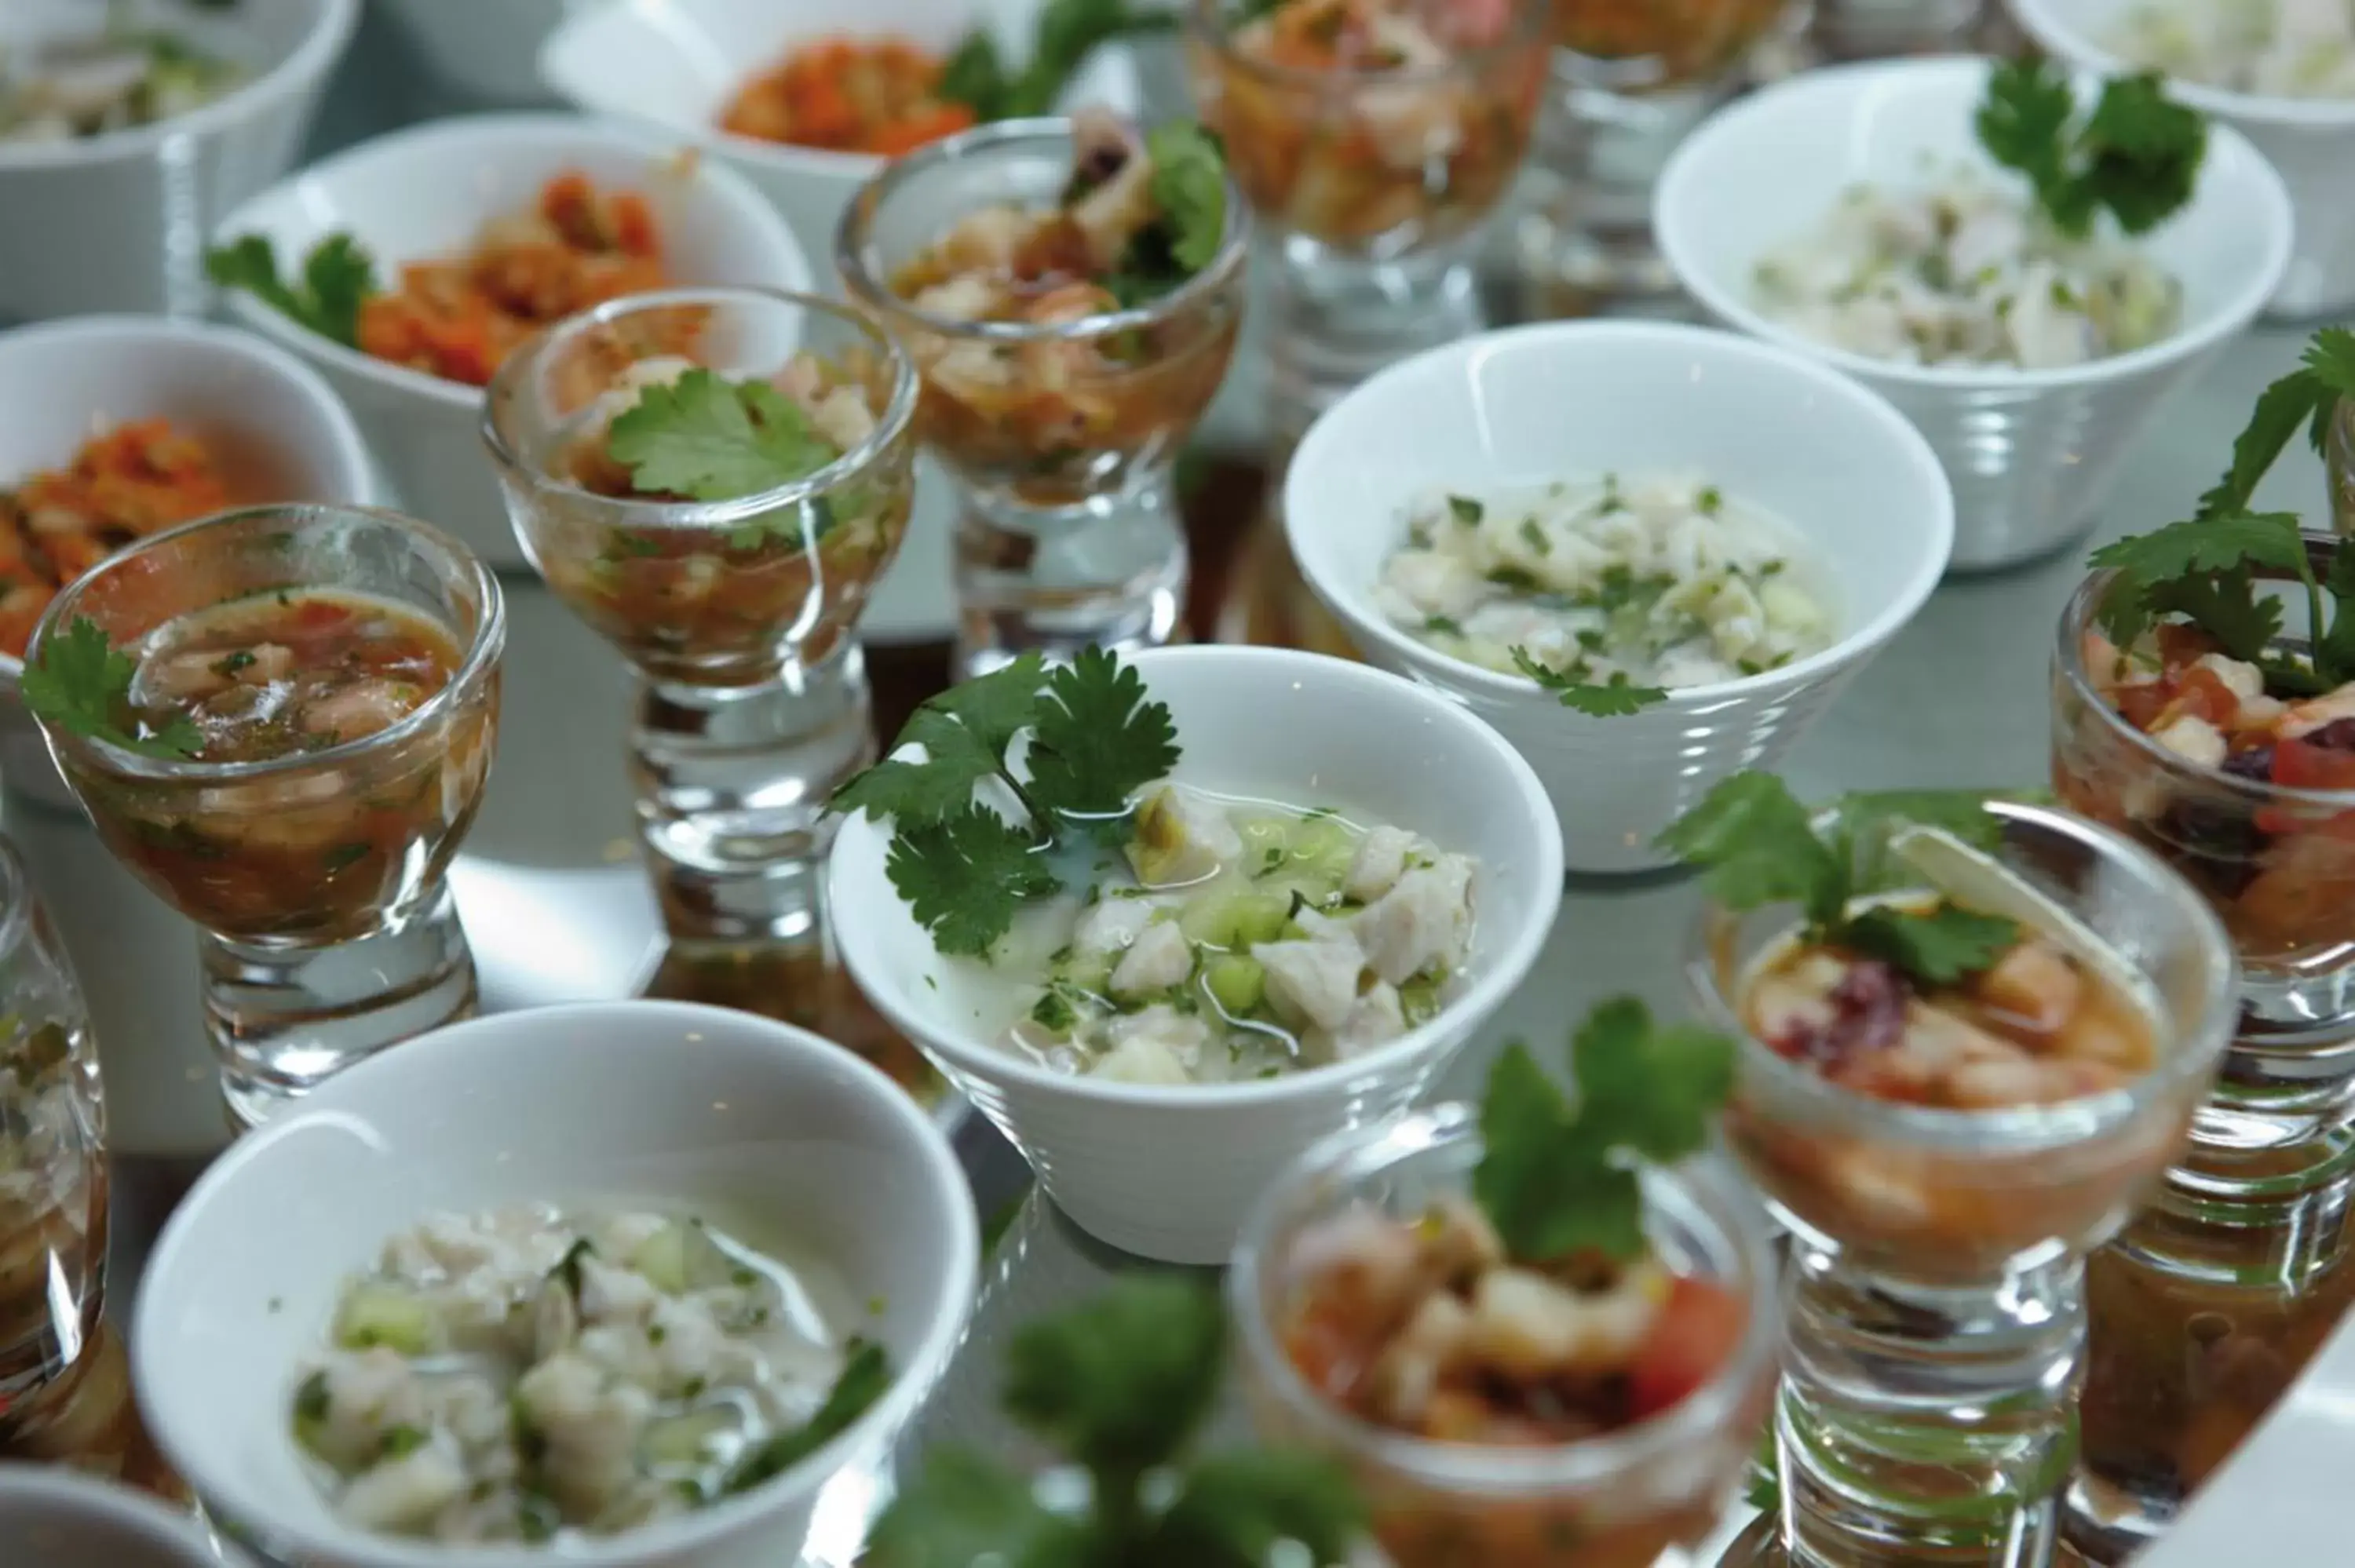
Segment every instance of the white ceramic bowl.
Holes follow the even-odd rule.
[[[285,173],[306,133],[328,74],[344,52],[357,19],[359,0],[250,0],[229,9],[157,2],[136,9],[200,48],[240,64],[249,75],[241,86],[194,111],[152,125],[62,143],[0,143],[0,317],[30,320],[104,310],[201,314],[208,298],[200,250],[218,217]],[[12,53],[48,38],[86,37],[101,20],[103,8],[82,0],[8,0],[0,6],[0,53]]]
[[[1155,1259],[1200,1265],[1223,1260],[1258,1192],[1306,1146],[1327,1134],[1395,1114],[1416,1097],[1529,972],[1552,925],[1561,893],[1561,841],[1539,779],[1494,731],[1424,688],[1355,663],[1292,651],[1231,646],[1157,648],[1128,656],[1153,698],[1169,706],[1183,752],[1176,779],[1305,806],[1327,803],[1423,833],[1444,848],[1475,855],[1476,938],[1460,995],[1423,1027],[1352,1060],[1259,1083],[1175,1087],[1125,1085],[1034,1067],[994,1042],[1001,1019],[978,1017],[968,989],[971,961],[940,956],[885,875],[889,832],[861,813],[843,823],[828,860],[827,889],[844,962],[864,992],[1030,1160],[1046,1190],[1077,1224],[1107,1244]]]
[[[1351,392],[1316,422],[1290,462],[1283,503],[1288,543],[1307,583],[1370,660],[1411,674],[1497,728],[1545,781],[1572,870],[1621,874],[1666,864],[1652,839],[1724,777],[1745,767],[1771,767],[1854,673],[1913,616],[1943,574],[1954,532],[1951,493],[1930,447],[1885,403],[1850,380],[1796,354],[1721,332],[1662,323],[1582,322],[1524,326],[1459,340],[1391,367]],[[1439,652],[1391,624],[1372,599],[1384,563],[1403,540],[1408,506],[1439,491],[1477,494],[1572,478],[1664,471],[1698,471],[1730,495],[1773,514],[1811,544],[1828,575],[1845,633],[1830,649],[1763,675],[1683,691],[1636,714],[1602,719],[1570,711],[1527,677],[1497,673]]]
[[[271,500],[315,500],[367,504],[374,500],[368,451],[352,416],[324,379],[293,356],[252,336],[226,327],[152,317],[81,317],[0,334],[0,488],[7,488],[36,471],[65,466],[85,441],[103,429],[148,418],[165,417],[217,451],[271,471],[272,492],[237,496],[240,504]],[[68,810],[79,811],[19,696],[20,658],[0,653],[0,775],[9,786]]]
[[[895,35],[944,54],[978,25],[990,27],[1011,63],[1025,61],[1041,0],[864,0],[852,13],[832,0],[592,0],[551,34],[540,57],[541,78],[557,96],[591,113],[634,121],[704,146],[751,181],[778,207],[809,256],[830,260],[844,209],[858,189],[888,162],[879,155],[785,146],[720,131],[718,122],[741,83],[779,63],[795,46],[835,34]],[[1072,83],[1066,101],[1103,102],[1129,112],[1141,99],[1126,54],[1102,50]],[[829,263],[826,287],[837,288]]]
[[[397,286],[400,263],[464,252],[490,220],[531,207],[548,178],[570,169],[583,172],[602,186],[624,186],[646,193],[655,209],[670,270],[679,282],[806,290],[811,276],[803,251],[759,194],[730,172],[629,132],[555,112],[452,118],[380,137],[305,169],[231,213],[213,236],[217,245],[255,233],[272,243],[282,272],[298,267],[310,248],[332,232],[350,231],[374,257],[380,286]],[[306,329],[242,290],[226,297],[234,318],[289,346],[314,364],[350,404],[404,510],[448,530],[494,566],[522,567],[526,559],[512,533],[480,429],[484,391],[367,355]]]
[[[339,1523],[304,1471],[289,1426],[299,1357],[324,1336],[343,1279],[372,1264],[384,1239],[430,1213],[531,1202],[609,1201],[731,1215],[756,1243],[766,1224],[840,1271],[854,1300],[877,1308],[852,1328],[886,1348],[896,1377],[889,1392],[837,1440],[774,1482],[694,1514],[563,1551],[480,1548],[463,1554],[470,1568],[768,1567],[795,1562],[819,1489],[837,1470],[877,1457],[925,1396],[957,1345],[977,1286],[978,1231],[971,1193],[952,1150],[921,1109],[877,1070],[807,1032],[730,1010],[635,1001],[498,1013],[428,1033],[336,1076],[282,1117],[237,1143],[198,1180],[159,1237],[143,1279],[130,1346],[140,1406],[162,1450],[210,1509],[254,1532],[274,1556],[316,1568],[448,1568],[451,1551],[361,1532]]]
[[[171,1509],[151,1496],[60,1466],[0,1463],[0,1542],[7,1542],[9,1568],[243,1568],[249,1559],[230,1546],[215,1549],[205,1528],[188,1512]]]
[[[2192,203],[2137,245],[2184,285],[2184,320],[2175,334],[2146,348],[2072,368],[2033,371],[1999,367],[1919,368],[1892,365],[1823,345],[1769,320],[1753,306],[1753,268],[1762,255],[1813,226],[1851,184],[1918,184],[1925,162],[2000,174],[1978,149],[1972,124],[1989,66],[1982,59],[1947,57],[1809,70],[1716,113],[1679,146],[1656,188],[1653,220],[1660,247],[1679,282],[1719,321],[1817,357],[1881,393],[1923,430],[1946,468],[1956,495],[1955,567],[1988,569],[2052,553],[2087,524],[2163,397],[2195,375],[2248,326],[2280,284],[2293,238],[2289,200],[2280,179],[2246,139],[2220,124],[2212,132]]]
[[[2355,307],[2355,204],[2347,200],[2346,171],[2355,164],[2355,99],[2281,99],[2231,91],[2178,78],[2169,78],[2169,92],[2244,137],[2271,164],[2286,186],[2295,212],[2295,236],[2287,269],[2267,307],[2269,314],[2292,321],[2338,317]],[[2105,41],[2137,0],[2009,0],[2020,26],[2044,51],[2079,69],[2113,76],[2142,69],[2111,52]]]
[[[485,106],[524,106],[544,101],[548,95],[537,74],[537,56],[543,42],[579,0],[376,0],[377,9],[417,53],[427,72],[464,98]]]

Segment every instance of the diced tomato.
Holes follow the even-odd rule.
[[[305,598],[295,607],[292,624],[304,631],[320,631],[341,626],[352,618],[353,611],[343,605],[315,598]]]
[[[2172,683],[2157,681],[2126,685],[2119,688],[2116,694],[2116,704],[2121,716],[2137,728],[2147,732],[2154,727],[2173,699]]]
[[[1284,1340],[1287,1356],[1304,1379],[1333,1398],[1347,1402],[1366,1368],[1369,1348],[1344,1314],[1313,1306],[1295,1318]]]
[[[2172,673],[2195,663],[2205,655],[2221,651],[2215,640],[2205,630],[2184,622],[2167,621],[2159,624],[2156,633],[2163,668]]]
[[[2173,716],[2192,715],[2202,719],[2220,729],[2230,729],[2239,706],[2239,698],[2211,670],[2195,667],[2183,674],[2177,690]]]
[[[1675,1279],[1670,1296],[1630,1368],[1630,1405],[1632,1416],[1640,1420],[1669,1408],[1690,1395],[1715,1375],[1738,1344],[1746,1323],[1743,1305],[1722,1287],[1708,1281],[1679,1276]]]
[[[2272,768],[2273,782],[2288,788],[2323,789],[2355,789],[2355,753],[2315,746],[2298,738],[2285,738],[2276,742]]]

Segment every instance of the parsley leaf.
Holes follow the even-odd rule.
[[[138,665],[131,655],[112,648],[102,628],[88,617],[77,617],[69,627],[45,641],[38,662],[27,662],[21,679],[21,693],[26,705],[38,719],[69,732],[153,758],[176,759],[195,757],[202,747],[202,734],[186,716],[176,716],[153,735],[138,736],[129,707],[129,692]]]
[[[2089,233],[2097,214],[2106,209],[2127,235],[2143,235],[2189,202],[2207,147],[2206,122],[2199,112],[2167,97],[2161,79],[2155,71],[2107,80],[2091,113],[2072,131],[2077,102],[2065,73],[2050,60],[2041,58],[2000,63],[1993,69],[1974,123],[1982,145],[1994,161],[2026,176],[2045,216],[2064,234],[2081,238]]]
[[[1095,1473],[1136,1475],[1170,1458],[1191,1438],[1213,1405],[1225,1344],[1224,1311],[1217,1295],[1177,1277],[1144,1277],[1079,1308],[1030,1323],[1018,1332],[1008,1346],[1005,1408],[1020,1424]]]
[[[244,290],[302,325],[346,346],[357,347],[357,325],[362,302],[378,292],[371,257],[350,234],[339,232],[325,237],[304,257],[302,285],[298,290],[280,279],[273,248],[265,237],[250,234],[207,253],[207,275],[218,287]]]
[[[950,56],[935,90],[941,99],[967,105],[981,122],[1045,115],[1052,111],[1074,75],[1098,48],[1115,39],[1167,31],[1178,25],[1174,8],[1136,6],[1126,0],[1049,0],[1038,14],[1028,62],[1018,71],[1009,69],[986,27],[974,29]]]
[[[1723,1037],[1691,1024],[1656,1030],[1647,1008],[1637,999],[1619,997],[1596,1008],[1572,1038],[1572,1057],[1580,1092],[1574,1109],[1518,1042],[1509,1045],[1491,1071],[1480,1109],[1484,1152],[1473,1176],[1473,1192],[1514,1259],[1542,1264],[1588,1250],[1622,1259],[1638,1255],[1645,1247],[1640,1182],[1632,1161],[1638,1155],[1662,1163],[1683,1158],[1706,1141],[1710,1117],[1724,1103],[1732,1084],[1734,1046]]]
[[[1838,918],[1847,902],[1849,874],[1832,848],[1817,839],[1808,812],[1773,774],[1745,768],[1719,782],[1701,801],[1658,835],[1657,844],[1689,864],[1705,867],[1704,886],[1720,902],[1733,909],[1749,909],[1777,902],[1798,902],[1819,925]]]
[[[936,708],[920,707],[903,730],[900,742],[922,744],[928,753],[922,762],[888,758],[861,772],[837,791],[830,809],[845,813],[863,810],[875,819],[892,817],[902,829],[936,823],[972,804],[975,787],[998,771],[998,756],[978,731]]]
[[[1614,671],[1606,681],[1595,683],[1543,665],[1520,646],[1509,650],[1517,669],[1543,688],[1555,694],[1561,705],[1596,717],[1623,716],[1666,700],[1668,694],[1664,688],[1633,685],[1625,673]]]
[[[822,1405],[801,1426],[772,1436],[736,1462],[724,1479],[723,1490],[730,1495],[744,1492],[776,1477],[826,1446],[847,1430],[890,1389],[893,1377],[885,1350],[875,1342],[854,1339],[847,1346],[847,1358]]]
[[[938,951],[980,957],[1009,928],[1021,904],[1051,895],[1061,885],[1033,837],[977,803],[968,805],[932,824],[899,827],[886,861],[887,875],[919,922],[930,930]]]
[[[2299,687],[2318,677],[2329,686],[2355,677],[2355,665],[2332,662],[2329,655],[2349,646],[2333,636],[2297,519],[2292,513],[2248,514],[2189,520],[2114,542],[2093,553],[2092,565],[2118,573],[2096,609],[2096,621],[2114,643],[2126,649],[2162,614],[2181,614],[2211,633],[2232,657],[2265,664],[2269,679]],[[2281,607],[2256,591],[2257,568],[2289,574],[2305,586],[2316,663],[2311,673],[2287,661],[2269,658],[2269,646],[2281,630]]]
[[[1902,971],[1932,985],[1950,984],[1991,967],[2019,938],[2019,928],[2011,919],[1986,915],[1951,905],[1943,905],[1934,910],[1920,913],[1886,906],[1870,907],[1843,923],[1840,934],[1846,945],[1886,961]]]
[[[1124,816],[1132,791],[1167,774],[1179,758],[1174,729],[1166,705],[1147,701],[1142,679],[1108,652],[1093,647],[1081,651],[1071,664],[1055,670],[1047,679],[1046,700],[1037,705],[1033,740],[1028,758],[1033,800],[1045,810],[1069,818],[1107,821]]]
[[[1154,199],[1175,233],[1170,247],[1173,259],[1189,276],[1208,267],[1219,252],[1227,228],[1225,162],[1216,143],[1197,122],[1174,121],[1153,128],[1146,135],[1146,154],[1152,160],[1151,189]]]
[[[685,372],[674,384],[648,386],[633,407],[614,418],[606,435],[611,457],[632,469],[632,484],[643,493],[683,495],[705,503],[731,500],[785,486],[807,477],[841,456],[837,448],[819,435],[798,405],[764,381],[733,383],[700,367]]]

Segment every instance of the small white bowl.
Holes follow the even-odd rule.
[[[2295,213],[2294,241],[2286,270],[2267,306],[2267,314],[2282,320],[2313,320],[2340,316],[2355,306],[2355,204],[2348,201],[2347,170],[2355,164],[2355,99],[2294,99],[2245,94],[2169,76],[2169,93],[2243,136],[2268,161],[2286,186]],[[2113,53],[2105,41],[2137,0],[2008,0],[2021,27],[2045,51],[2077,69],[2106,75],[2125,74],[2144,69]]]
[[[1925,164],[2016,179],[1984,156],[1972,126],[1990,64],[1976,58],[1950,57],[1818,69],[1772,86],[1716,113],[1678,147],[1654,192],[1654,228],[1678,282],[1721,322],[1833,365],[1886,397],[1922,429],[1945,466],[1956,494],[1955,568],[1990,569],[2052,553],[2087,524],[2164,396],[2190,379],[2248,326],[2280,284],[2292,248],[2291,205],[2280,179],[2249,142],[2226,126],[2214,124],[2192,203],[2137,245],[2184,285],[2183,323],[2165,340],[2140,349],[2066,369],[1902,366],[1824,345],[1764,316],[1753,302],[1753,268],[1763,255],[1815,225],[1853,184],[1918,185]],[[2099,89],[2088,79],[2077,83],[2081,101]]]
[[[723,132],[718,122],[741,84],[780,63],[795,46],[830,36],[897,36],[944,55],[977,25],[989,26],[1011,63],[1027,60],[1041,0],[866,0],[851,12],[831,0],[593,0],[551,34],[540,56],[541,79],[557,96],[590,113],[634,121],[707,148],[752,182],[777,206],[809,256],[831,259],[843,213],[853,195],[889,162],[879,155],[789,146]],[[1121,111],[1134,111],[1142,96],[1126,53],[1106,48],[1083,68],[1065,96],[1068,102],[1103,102]]]
[[[570,9],[577,9],[577,0],[377,0],[378,10],[416,51],[428,72],[470,101],[485,106],[514,107],[541,103],[549,97],[536,72],[538,48]]]
[[[627,186],[649,196],[677,281],[805,291],[811,276],[804,252],[760,195],[729,170],[623,130],[555,112],[457,117],[383,136],[311,166],[238,208],[214,232],[217,246],[252,233],[271,241],[282,273],[298,267],[310,248],[331,233],[348,230],[373,257],[380,287],[398,287],[400,264],[463,252],[475,242],[486,222],[532,206],[547,179],[570,169],[582,172],[602,187]],[[226,302],[235,318],[310,359],[350,403],[404,509],[449,531],[494,566],[524,566],[481,434],[483,390],[378,359],[310,331],[244,291],[231,291]]]
[[[249,1559],[225,1542],[217,1548],[202,1525],[187,1510],[172,1509],[149,1495],[60,1466],[0,1462],[0,1540],[8,1542],[10,1568],[244,1568]]]
[[[1542,778],[1560,822],[1565,863],[1573,871],[1626,874],[1668,863],[1652,840],[1720,779],[1745,767],[1771,768],[1854,673],[1916,613],[1945,571],[1954,530],[1952,495],[1935,457],[1917,432],[1871,392],[1801,355],[1720,331],[1650,322],[1577,322],[1522,326],[1459,340],[1392,366],[1350,392],[1316,422],[1290,461],[1283,503],[1286,536],[1305,580],[1371,661],[1407,673],[1497,727]],[[1440,491],[1480,494],[1596,474],[1694,471],[1746,504],[1765,510],[1810,544],[1828,579],[1845,632],[1831,648],[1763,675],[1685,690],[1633,715],[1604,718],[1571,712],[1529,678],[1495,673],[1440,652],[1389,621],[1372,597],[1386,561],[1403,540],[1408,506]]]
[[[219,325],[135,316],[93,316],[0,332],[0,488],[8,488],[36,471],[64,467],[91,436],[114,426],[161,416],[218,450],[272,471],[273,493],[239,496],[240,504],[272,500],[310,500],[367,504],[375,500],[368,448],[352,416],[323,378],[292,355],[250,334]],[[18,696],[22,660],[0,653],[0,773],[8,786],[69,812],[80,810],[57,773],[44,740]]]
[[[862,813],[842,823],[827,864],[827,894],[845,964],[864,992],[1030,1160],[1047,1192],[1080,1227],[1112,1245],[1155,1259],[1197,1265],[1223,1261],[1261,1190],[1306,1146],[1329,1133],[1388,1118],[1409,1105],[1526,976],[1550,930],[1562,892],[1561,840],[1539,779],[1503,739],[1465,712],[1410,683],[1359,664],[1292,651],[1232,645],[1156,648],[1127,656],[1153,699],[1169,706],[1183,755],[1173,778],[1206,788],[1364,813],[1477,858],[1473,891],[1477,929],[1459,996],[1436,1017],[1401,1038],[1351,1060],[1258,1083],[1189,1086],[1135,1086],[1052,1072],[1022,1060],[993,1038],[998,1020],[977,1015],[967,982],[970,961],[942,957],[890,883],[885,869],[890,832]]]
[[[359,0],[249,0],[230,9],[152,5],[141,9],[194,45],[237,63],[248,79],[217,101],[156,124],[64,143],[0,144],[0,318],[29,320],[105,310],[202,314],[208,297],[200,251],[218,216],[284,174],[306,134],[326,79],[351,39]],[[43,40],[86,37],[101,22],[103,8],[82,0],[10,0],[0,7],[0,52],[13,53]]]
[[[938,1378],[960,1340],[977,1285],[978,1230],[971,1192],[948,1143],[901,1089],[848,1052],[805,1031],[728,1009],[634,1001],[496,1014],[428,1033],[336,1076],[282,1118],[236,1143],[194,1186],[160,1235],[143,1280],[130,1342],[139,1404],[161,1448],[211,1510],[252,1533],[274,1557],[326,1568],[544,1568],[559,1561],[574,1568],[741,1568],[795,1562],[821,1486],[838,1470],[879,1456]],[[372,1265],[385,1239],[432,1212],[600,1200],[754,1216],[840,1271],[854,1300],[875,1303],[857,1330],[885,1347],[895,1376],[889,1392],[837,1440],[773,1482],[693,1514],[555,1552],[534,1547],[451,1549],[360,1531],[339,1521],[304,1469],[288,1417],[300,1358],[322,1340],[345,1278]]]

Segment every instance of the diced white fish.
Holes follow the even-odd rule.
[[[386,1459],[353,1478],[341,1496],[340,1510],[348,1520],[367,1530],[415,1531],[464,1495],[470,1481],[455,1457],[439,1442],[430,1441],[402,1455]]]
[[[1109,954],[1124,950],[1145,930],[1156,913],[1154,906],[1141,899],[1114,897],[1101,899],[1083,912],[1074,932],[1074,949],[1083,953]]]
[[[1409,853],[1416,847],[1417,836],[1409,831],[1385,824],[1374,827],[1362,839],[1343,882],[1346,895],[1362,903],[1370,903],[1388,893],[1403,873]]]
[[[1182,984],[1193,969],[1193,953],[1189,943],[1174,921],[1147,925],[1133,940],[1109,978],[1113,994],[1118,997],[1137,997]]]
[[[1369,966],[1383,980],[1396,986],[1430,969],[1449,964],[1462,955],[1469,935],[1471,864],[1464,855],[1448,854],[1431,865],[1409,869],[1385,895],[1356,915],[1351,926]]]
[[[1296,940],[1254,944],[1251,955],[1264,967],[1268,996],[1279,1012],[1326,1031],[1338,1031],[1349,1019],[1368,960],[1355,941]]]

